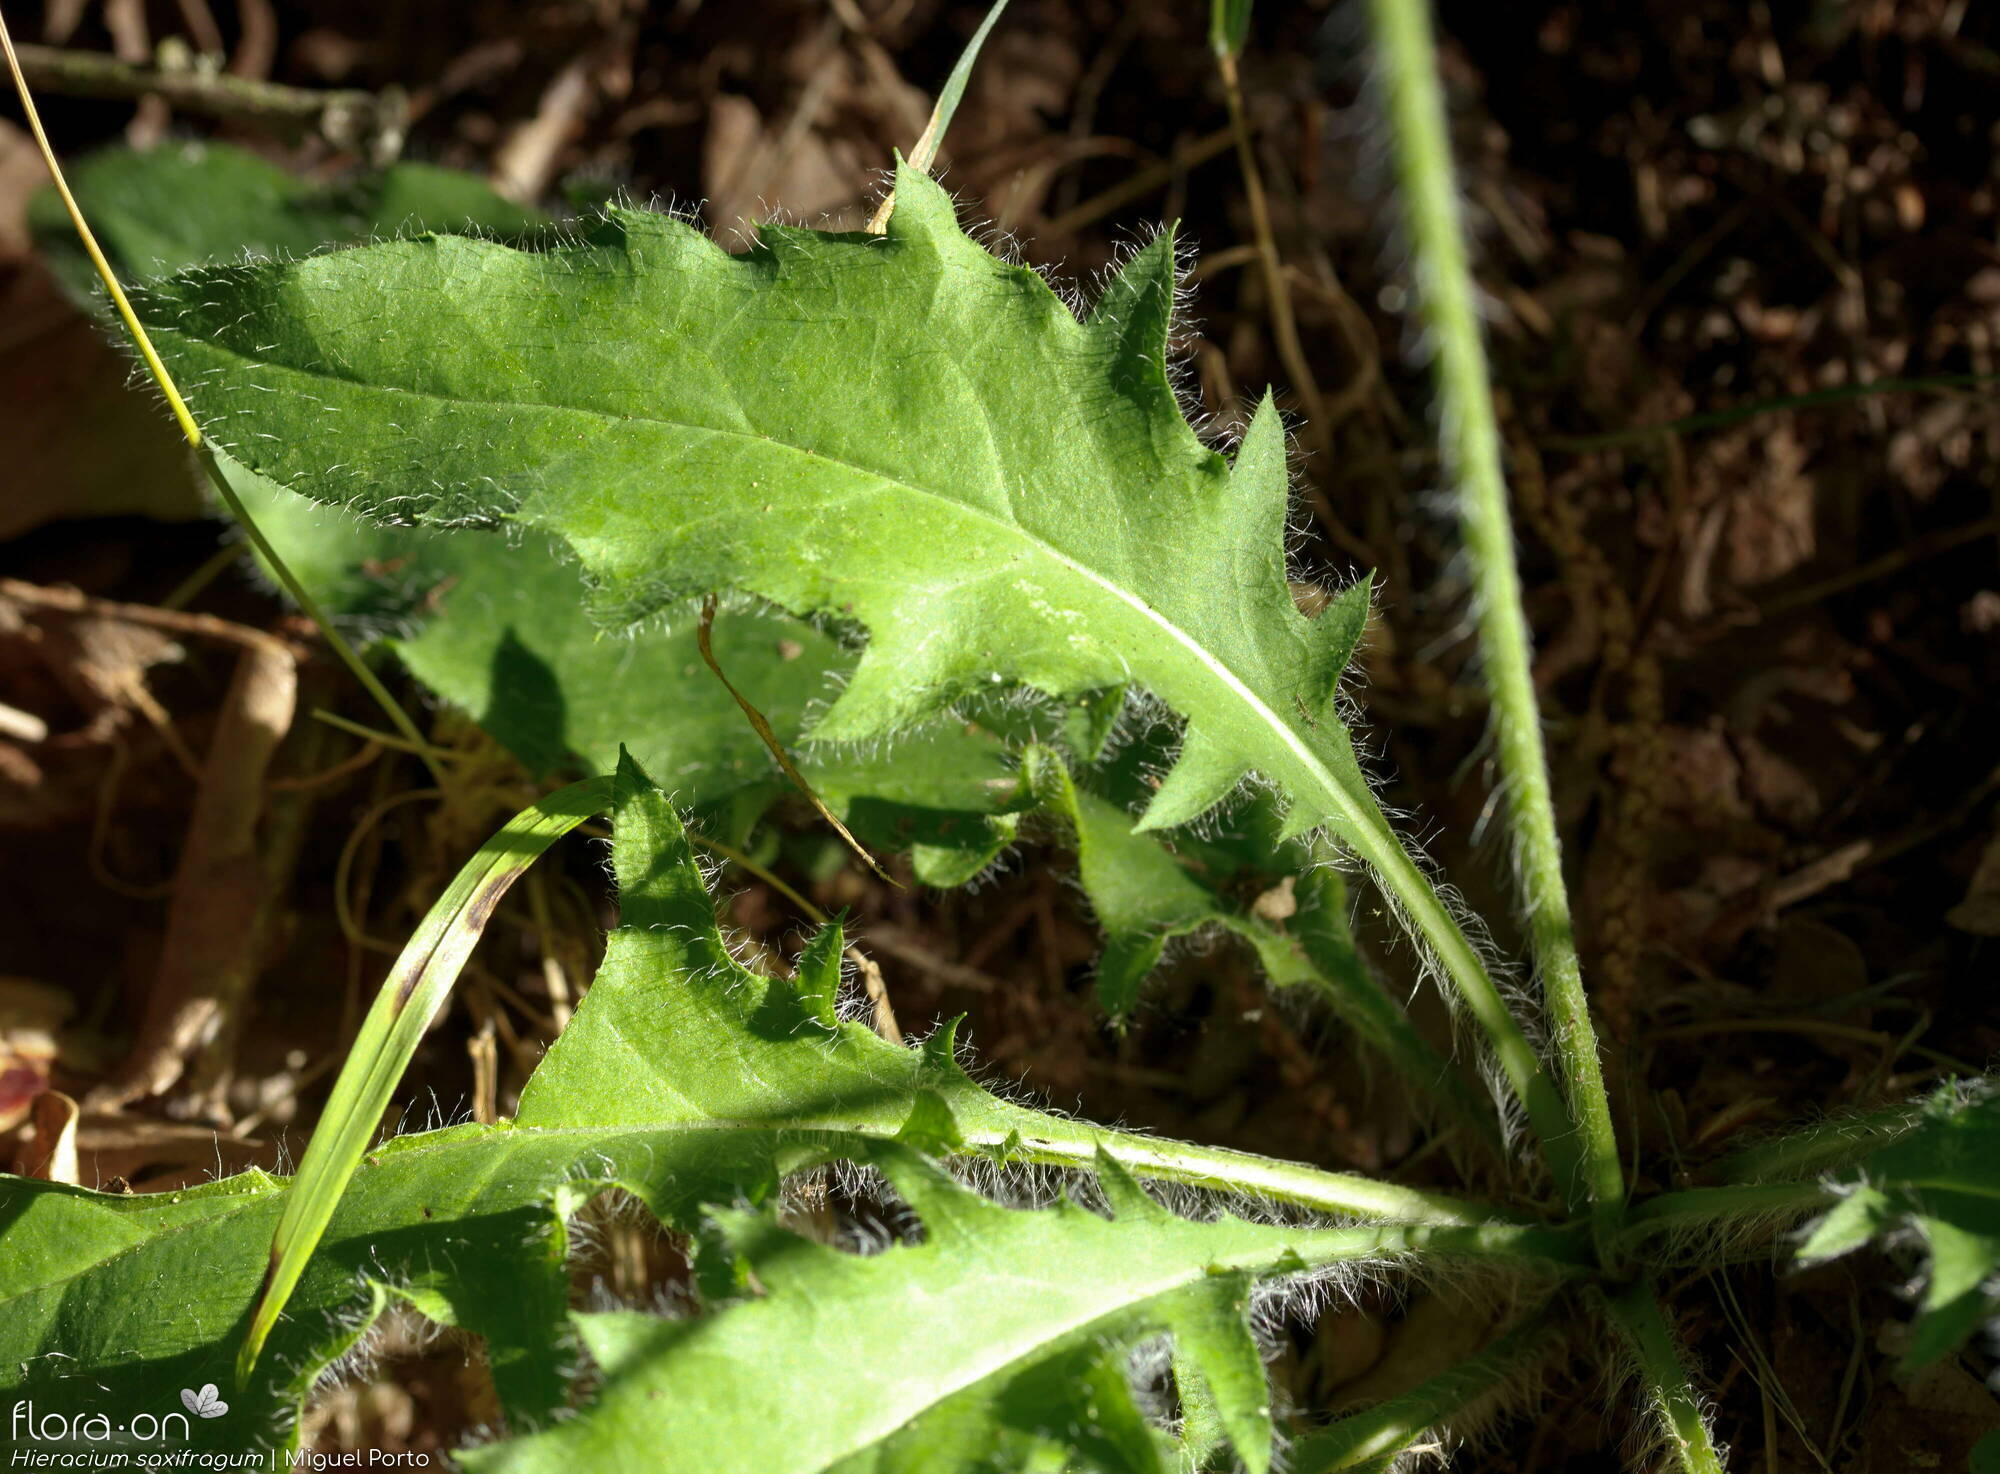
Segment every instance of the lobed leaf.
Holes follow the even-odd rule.
[[[885,1146],[871,1156],[922,1223],[922,1237],[865,1257],[813,1244],[758,1213],[724,1212],[716,1224],[750,1294],[689,1320],[626,1312],[577,1316],[580,1333],[603,1377],[594,1400],[576,1416],[522,1439],[465,1455],[469,1468],[499,1474],[682,1467],[728,1474],[875,1474],[1029,1467],[1036,1453],[1065,1455],[1061,1468],[1164,1474],[1163,1446],[1136,1408],[1124,1364],[1140,1343],[1164,1333],[1178,1350],[1177,1375],[1199,1377],[1209,1406],[1241,1465],[1258,1474],[1270,1468],[1274,1430],[1262,1358],[1245,1322],[1255,1282],[1343,1264],[1388,1263],[1419,1245],[1447,1253],[1473,1245],[1466,1231],[1318,1228],[1176,1217],[1158,1205],[1108,1156],[1098,1164],[1113,1216],[1106,1218],[1066,1200],[1048,1210],[1009,1210],[975,1194],[905,1147]]]
[[[559,540],[526,532],[502,540],[372,525],[313,506],[243,467],[226,463],[239,494],[298,578],[331,613],[384,640],[420,682],[467,712],[535,772],[611,770],[622,742],[683,801],[734,841],[773,798],[785,793],[756,737],[698,660],[689,611],[612,639],[584,614],[580,573]],[[972,880],[1015,838],[1017,813],[1035,797],[1016,773],[1005,740],[1046,740],[1055,735],[1002,710],[983,723],[938,722],[893,744],[799,746],[815,706],[850,677],[855,657],[817,626],[771,610],[726,612],[715,631],[723,666],[798,754],[811,784],[872,849],[908,850],[920,880],[944,887]],[[309,186],[251,155],[222,145],[188,145],[142,153],[108,150],[80,164],[74,185],[122,267],[147,275],[241,254],[282,258],[397,230],[416,219],[464,220],[518,236],[535,223],[472,176],[411,165],[329,186]],[[1220,857],[1224,869],[1301,869],[1302,912],[1290,941],[1266,927],[1242,928],[1277,986],[1313,983],[1427,1095],[1442,1089],[1458,1113],[1487,1124],[1455,1075],[1441,1067],[1361,965],[1346,932],[1344,882],[1271,828],[1243,854]],[[1114,1017],[1128,1011],[1167,939],[1213,922],[1232,928],[1242,919],[1155,843],[1113,833],[1131,822],[1088,793],[1089,823],[1070,813],[1084,856],[1082,880],[1109,938],[1099,990]],[[1124,696],[1118,689],[1070,708],[1084,725],[1063,735],[1085,761],[1102,750]],[[66,218],[45,221],[44,249],[75,255]],[[1366,589],[1350,590],[1336,619],[1365,618]]]
[[[1904,1365],[1912,1370],[1944,1357],[2000,1313],[2000,1094],[1989,1081],[1945,1087],[1923,1104],[1921,1123],[1863,1158],[1857,1176],[1844,1179],[1838,1203],[1809,1228],[1796,1257],[1810,1264],[1847,1254],[1872,1243],[1905,1241],[1920,1246],[1928,1255],[1924,1289]]]
[[[229,1414],[193,1426],[198,1447],[283,1446],[310,1384],[383,1310],[400,1301],[483,1335],[503,1405],[517,1426],[533,1425],[566,1397],[566,1223],[578,1207],[609,1187],[632,1193],[668,1226],[698,1228],[709,1204],[764,1201],[787,1175],[893,1141],[1009,1159],[1089,1168],[1101,1149],[1148,1176],[1262,1192],[1313,1207],[1434,1224],[1497,1222],[1496,1215],[1413,1191],[1255,1158],[1112,1132],[995,1098],[959,1067],[949,1031],[920,1048],[897,1048],[858,1024],[826,1021],[827,972],[838,936],[808,950],[803,988],[750,973],[729,955],[680,820],[629,760],[615,782],[615,859],[622,913],[595,984],[530,1081],[514,1122],[400,1136],[370,1151],[335,1211],[249,1386],[231,1396]],[[227,1383],[288,1193],[280,1181],[256,1171],[185,1192],[131,1197],[1,1176],[0,1395],[76,1415],[172,1411],[180,1389]],[[1557,1263],[1576,1260],[1580,1248],[1558,1232],[1473,1226],[1465,1231],[1476,1249],[1491,1234]]]
[[[582,576],[558,540],[537,536],[474,540],[372,525],[313,506],[228,458],[221,460],[237,492],[293,572],[329,612],[390,647],[419,682],[466,711],[535,773],[612,770],[623,742],[684,801],[738,831],[788,786],[775,780],[766,751],[699,659],[689,617],[613,639],[584,615]],[[289,259],[430,224],[528,238],[550,222],[501,198],[475,175],[413,163],[316,185],[230,145],[188,142],[146,151],[104,149],[74,166],[72,185],[121,272],[147,277],[227,258]],[[920,878],[937,886],[961,883],[984,869],[1013,838],[1018,786],[998,742],[943,725],[887,755],[828,749],[807,776],[872,847],[911,851]],[[791,743],[797,741],[809,710],[852,667],[852,656],[822,630],[776,611],[726,613],[714,632],[723,666]],[[40,246],[79,299],[95,300],[96,278],[51,190],[37,197],[32,215]]]
[[[1257,767],[1293,797],[1299,827],[1380,825],[1339,721],[1334,688],[1360,630],[1365,591],[1309,621],[1294,607],[1282,556],[1287,493],[1283,431],[1267,403],[1232,467],[1199,443],[1180,414],[1163,367],[1173,291],[1172,241],[1163,237],[1134,258],[1080,323],[1031,269],[1004,264],[963,235],[937,185],[905,169],[886,237],[842,237],[768,226],[751,254],[734,258],[673,218],[615,209],[582,241],[538,252],[449,235],[384,243],[297,262],[197,268],[142,292],[141,315],[195,397],[208,434],[249,466],[311,496],[392,520],[441,524],[512,521],[562,536],[597,580],[597,609],[612,623],[636,619],[712,587],[739,587],[794,611],[852,618],[872,636],[852,681],[816,729],[825,739],[881,738],[996,680],[1020,680],[1063,696],[1139,682],[1190,718],[1187,749],[1146,816],[1153,828],[1199,816]],[[1178,536],[1162,551],[1159,518],[1172,517]]]
[[[141,291],[136,306],[192,399],[206,434],[255,470],[307,495],[392,522],[529,528],[562,538],[592,577],[597,618],[625,625],[712,589],[738,589],[793,612],[865,626],[869,642],[844,689],[811,730],[819,741],[885,740],[996,684],[1023,683],[1067,701],[1137,685],[1187,720],[1181,752],[1140,819],[1146,829],[1197,819],[1254,775],[1285,796],[1287,835],[1330,828],[1371,866],[1433,948],[1483,1026],[1565,1182],[1576,1167],[1566,1108],[1473,948],[1390,829],[1359,770],[1336,689],[1366,619],[1365,583],[1310,620],[1296,608],[1283,557],[1288,493],[1284,431],[1267,397],[1232,463],[1200,444],[1177,405],[1164,365],[1174,293],[1173,242],[1164,236],[1134,256],[1080,321],[1030,268],[1004,263],[964,234],[942,189],[904,167],[886,236],[840,236],[767,225],[748,254],[731,257],[682,220],[615,208],[582,238],[538,251],[449,235],[383,243],[301,261],[195,268]]]
[[[1377,1055],[1391,1063],[1426,1105],[1470,1128],[1476,1137],[1491,1137],[1492,1119],[1452,1066],[1432,1049],[1362,961],[1348,929],[1346,884],[1340,873],[1325,862],[1302,870],[1283,892],[1294,909],[1283,928],[1251,907],[1234,904],[1191,873],[1155,835],[1133,832],[1130,816],[1113,801],[1079,787],[1059,750],[1033,744],[1024,751],[1023,770],[1035,799],[1069,823],[1076,844],[1081,882],[1107,942],[1097,971],[1100,1001],[1115,1019],[1129,1013],[1171,939],[1214,928],[1242,940],[1254,951],[1272,987],[1308,989],[1327,1004]]]

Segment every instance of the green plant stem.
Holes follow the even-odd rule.
[[[1423,873],[1379,816],[1354,811],[1353,849],[1393,904],[1402,906],[1407,927],[1433,950],[1437,963],[1481,1028],[1557,1179],[1566,1184],[1574,1181],[1582,1167],[1576,1151],[1576,1130],[1560,1091],[1544,1070],[1538,1056],[1479,955]],[[1316,850],[1326,863],[1337,863],[1338,850],[1322,840]]]
[[[1505,1382],[1548,1343],[1553,1326],[1553,1308],[1546,1308],[1496,1340],[1487,1349],[1409,1391],[1315,1431],[1293,1448],[1287,1467],[1294,1474],[1328,1474],[1360,1468],[1377,1469],[1424,1435],[1428,1429],[1446,1420]]]
[[[1501,444],[1456,188],[1427,0],[1369,0],[1383,91],[1396,154],[1404,217],[1416,265],[1421,309],[1433,343],[1441,435],[1446,462],[1458,480],[1461,523],[1473,571],[1483,675],[1492,697],[1499,767],[1535,957],[1553,1027],[1568,1106],[1581,1137],[1582,1173],[1561,1185],[1576,1212],[1588,1207],[1602,1239],[1614,1232],[1622,1214],[1625,1186],[1594,1027],[1583,987],[1553,808],[1501,459]]]
[[[1414,1225],[1537,1227],[1495,1208],[1443,1194],[1404,1187],[1360,1175],[1328,1172],[1272,1158],[1124,1132],[1092,1130],[1084,1140],[971,1138],[974,1145],[1006,1147],[1009,1159],[1045,1165],[1089,1169],[1100,1147],[1135,1175],[1263,1199],[1274,1199],[1321,1212],[1353,1215]]]
[[[1808,1181],[1689,1189],[1660,1195],[1633,1207],[1615,1242],[1618,1257],[1638,1255],[1643,1244],[1661,1234],[1724,1224],[1730,1220],[1771,1218],[1791,1214],[1803,1215],[1830,1202],[1835,1194],[1820,1183]]]
[[[1922,1101],[1901,1103],[1880,1111],[1833,1118],[1790,1134],[1752,1146],[1723,1160],[1712,1171],[1724,1183],[1745,1184],[1791,1181],[1847,1166],[1923,1124]]]
[[[1675,1466],[1685,1474],[1723,1474],[1723,1464],[1701,1413],[1700,1400],[1690,1379],[1652,1281],[1642,1279],[1606,1299],[1611,1318],[1626,1337],[1639,1371],[1650,1412],[1660,1420],[1662,1432],[1675,1457]]]

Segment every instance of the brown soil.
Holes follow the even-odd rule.
[[[1565,837],[1621,1115],[1644,1187],[1666,1186],[1751,1131],[1909,1096],[2000,1053],[1990,978],[2000,926],[2000,420],[1989,384],[2000,342],[1995,143],[2000,18],[1958,3],[1444,5],[1448,84],[1481,254]],[[1017,0],[988,47],[951,134],[943,178],[1055,279],[1080,287],[1165,218],[1181,220],[1194,297],[1180,340],[1189,398],[1225,433],[1272,383],[1304,453],[1298,566],[1321,577],[1377,568],[1384,590],[1361,695],[1391,789],[1478,913],[1508,915],[1504,855],[1479,822],[1488,804],[1485,727],[1403,275],[1354,17],[1316,4],[1262,6],[1242,74],[1287,297],[1268,296],[1201,5]],[[793,218],[857,227],[893,147],[908,147],[981,8],[955,0],[408,6],[367,0],[244,0],[213,17],[247,71],[302,85],[408,89],[414,156],[514,179],[529,196],[699,199],[724,235],[771,205]],[[1091,1116],[1317,1162],[1452,1181],[1395,1088],[1361,1077],[1338,1031],[1269,1002],[1246,959],[1219,948],[1177,958],[1127,1033],[1107,1029],[1089,988],[1096,938],[1073,889],[1039,851],[976,892],[926,896],[811,863],[805,818],[785,872],[823,904],[854,908],[906,1028],[958,1013],[987,1065]],[[0,733],[0,949],[20,995],[0,991],[0,1114],[48,1080],[81,1099],[104,1087],[158,1014],[166,891],[189,829],[200,755],[229,734],[232,644],[12,608],[0,600],[0,702],[47,719],[50,740]],[[229,881],[263,928],[225,1031],[163,1096],[84,1116],[82,1178],[153,1188],[278,1156],[304,1134],[384,958],[341,937],[332,898],[342,871],[368,933],[394,942],[526,782],[459,720],[433,712],[438,739],[485,753],[480,779],[446,806],[396,801],[426,779],[390,752],[317,786],[273,791],[256,873]],[[41,273],[17,221],[35,169],[11,131],[0,136],[0,429],[23,490],[0,518],[0,574],[156,607],[223,543],[195,506],[166,428]],[[1896,1266],[1867,1258],[1804,1275],[1754,1263],[1685,1277],[1671,1301],[1701,1360],[1736,1468],[1955,1469],[1999,1418],[1980,1348],[1910,1381],[1893,1375],[1907,1305]],[[516,895],[410,1079],[411,1115],[506,1112],[551,1029],[549,966],[585,979],[608,904],[596,855],[575,842],[538,896]],[[458,1345],[410,1347],[316,1413],[318,1446],[446,1448],[490,1411]],[[1452,1333],[1426,1299],[1356,1306],[1299,1335],[1277,1372],[1309,1417],[1409,1378]],[[1630,1394],[1605,1383],[1590,1346],[1467,1467],[1536,1474],[1618,1468]],[[49,122],[64,145],[216,132],[328,173],[352,162],[320,146],[120,103],[52,99]],[[283,637],[303,660],[298,707],[372,713],[305,629],[233,567],[195,593],[190,608]],[[65,44],[112,50],[111,18],[159,39],[207,4],[46,7]],[[276,757],[281,776],[329,771],[357,745],[302,720]],[[635,1293],[675,1256],[632,1230],[596,1272]],[[799,918],[754,881],[733,898],[734,923],[775,943]],[[1307,376],[1273,330],[1282,309],[1296,320]]]

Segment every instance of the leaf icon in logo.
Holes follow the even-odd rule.
[[[203,1384],[199,1391],[184,1389],[180,1392],[181,1401],[189,1412],[206,1419],[220,1417],[228,1412],[228,1404],[220,1399],[217,1385],[213,1383]]]

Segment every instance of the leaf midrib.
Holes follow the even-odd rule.
[[[510,1122],[492,1128],[493,1134],[399,1149],[391,1142],[373,1150],[390,1152],[399,1159],[420,1159],[432,1154],[501,1146],[516,1141],[547,1141],[573,1137],[594,1141],[665,1134],[738,1131],[776,1134],[815,1131],[886,1139],[894,1133],[879,1126],[864,1128],[803,1119],[778,1122],[757,1122],[728,1118],[707,1118],[703,1120],[604,1126],[521,1127]],[[245,1194],[241,1202],[216,1213],[173,1226],[145,1231],[144,1237],[73,1272],[0,1297],[0,1307],[66,1284],[116,1263],[132,1253],[172,1242],[181,1235],[227,1222],[241,1213],[289,1195],[294,1178],[272,1179],[276,1186]],[[118,1216],[143,1219],[143,1210]]]
[[[1157,1286],[1120,1297],[1108,1308],[1079,1317],[1018,1351],[1012,1350],[921,1400],[913,1409],[906,1406],[887,1415],[895,1420],[878,1431],[859,1435],[835,1456],[794,1467],[797,1474],[823,1474],[858,1454],[879,1445],[949,1399],[1010,1372],[1026,1369],[1064,1343],[1081,1340],[1100,1327],[1110,1330],[1113,1323],[1146,1310],[1165,1297],[1208,1274],[1207,1261],[1161,1275]],[[1274,1249],[1268,1257],[1274,1260],[1291,1248]]]
[[[179,334],[198,349],[223,354],[256,369],[341,384],[354,389],[466,407],[572,414],[614,425],[636,421],[667,429],[751,441],[860,475],[1001,529],[1141,615],[1182,648],[1231,695],[1248,708],[1262,726],[1275,732],[1356,831],[1369,831],[1372,805],[1357,799],[1314,749],[1226,663],[1143,599],[1066,554],[1015,521],[1004,520],[992,512],[853,461],[771,437],[668,418],[655,413],[621,414],[586,406],[502,398],[475,398],[393,384],[372,383],[331,370],[261,359],[219,342]]]
[[[1301,1239],[1367,1238],[1375,1242],[1355,1244],[1353,1252],[1303,1254],[1296,1241],[1212,1259],[1193,1254],[1138,1287],[1120,1291],[1111,1306],[1079,1315],[1020,1349],[1020,1337],[1001,1356],[983,1361],[971,1357],[972,1370],[942,1388],[927,1392],[919,1403],[903,1404],[876,1421],[877,1431],[860,1432],[829,1457],[820,1457],[808,1464],[789,1465],[794,1474],[821,1474],[866,1450],[875,1448],[942,1403],[985,1382],[1032,1365],[1063,1344],[1080,1341],[1102,1327],[1108,1332],[1115,1322],[1138,1313],[1223,1267],[1260,1277],[1288,1253],[1311,1266],[1362,1257],[1380,1247],[1381,1231],[1360,1229],[1330,1230],[1300,1229]],[[1040,1210],[1051,1215],[1063,1210]],[[1022,1335],[1034,1335],[1032,1327]]]

